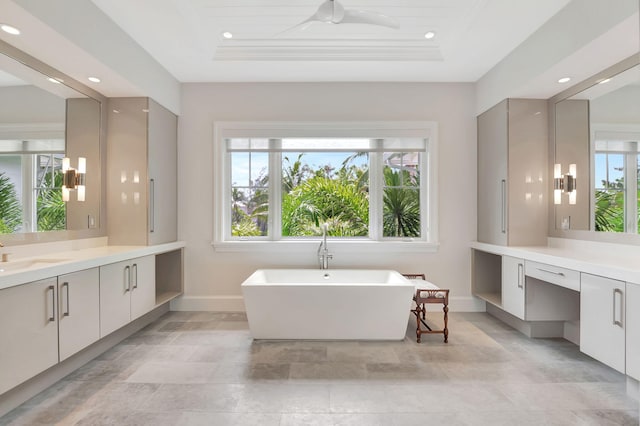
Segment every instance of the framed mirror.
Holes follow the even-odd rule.
[[[554,178],[557,182],[554,188],[554,217],[555,231],[591,231],[597,233],[639,234],[640,228],[640,178],[640,59],[638,54],[582,83],[554,101],[554,139]],[[573,188],[566,188],[567,179],[575,181]],[[569,195],[567,189],[575,190]]]
[[[0,208],[2,215],[0,222],[0,240],[9,242],[27,240],[29,234],[38,235],[37,240],[67,239],[73,236],[91,236],[100,234],[104,208],[102,201],[103,176],[102,163],[104,147],[100,144],[103,136],[102,121],[104,97],[91,89],[51,68],[4,42],[0,42]],[[80,161],[85,162],[84,189],[84,201],[78,201],[78,191],[70,191],[68,202],[62,200],[63,158],[69,158],[70,166],[77,169]],[[46,233],[57,237],[41,237]]]

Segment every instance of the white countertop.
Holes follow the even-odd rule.
[[[477,242],[471,242],[471,248],[500,255],[505,255],[565,268],[618,280],[640,284],[640,247],[619,244],[603,243],[597,243],[589,241],[572,240],[571,242],[566,242],[566,246],[555,247],[551,246],[538,246],[524,247],[502,246]]]
[[[180,241],[151,246],[103,246],[97,247],[55,252],[32,257],[22,257],[13,259],[5,263],[0,262],[0,272],[4,265],[8,269],[0,274],[0,290],[10,287],[95,267],[127,260],[133,258],[164,253],[185,247],[185,242]],[[35,260],[42,260],[29,267],[17,269],[9,269],[14,264],[26,263]]]

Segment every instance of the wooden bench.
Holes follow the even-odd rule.
[[[420,343],[422,334],[443,334],[445,343],[448,343],[448,315],[449,289],[441,289],[434,284],[426,280],[425,274],[402,274],[414,284],[415,288],[415,295],[412,297],[416,307],[410,311],[416,316],[416,334],[417,342]],[[426,322],[426,304],[435,304],[443,304],[444,320],[444,328],[441,330],[433,330]],[[422,329],[423,325],[427,329]]]

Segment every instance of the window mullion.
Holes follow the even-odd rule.
[[[381,239],[383,234],[382,229],[383,199],[384,183],[382,161],[382,153],[372,151],[369,155],[369,228],[369,234],[370,238],[377,241]]]
[[[270,146],[269,157],[269,239],[274,240],[282,240],[282,154],[280,150],[282,143],[281,139],[269,139]]]
[[[627,227],[626,232],[631,233],[638,233],[637,226],[638,228],[637,217],[637,188],[638,190],[637,181],[637,163],[635,154],[625,154],[625,211]]]

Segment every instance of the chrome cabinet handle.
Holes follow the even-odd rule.
[[[544,269],[540,268],[537,268],[539,271],[544,272],[555,275],[563,277],[566,275],[562,272],[557,272]]]
[[[67,303],[66,310],[63,314],[63,316],[69,316],[70,314],[70,304],[69,299],[70,301],[70,294],[69,296],[70,291],[69,284],[68,282],[64,282],[62,285],[63,290],[66,286],[66,295]]]
[[[138,274],[137,275],[138,269],[137,264],[134,263],[132,266],[133,278],[133,285],[132,290],[134,290],[138,288],[137,282]]]
[[[502,233],[506,233],[506,181],[504,178],[501,182],[501,231]]]
[[[124,275],[123,279],[125,286],[124,288],[125,292],[125,293],[130,291],[131,289],[130,276],[131,278],[130,271],[130,266],[126,266],[124,269]]]
[[[155,180],[150,178],[150,182],[149,207],[149,220],[150,224],[149,232],[153,234],[155,227]]]
[[[518,288],[523,289],[524,287],[524,283],[523,285],[524,279],[524,265],[520,263],[518,265]]]
[[[55,322],[55,288],[53,285],[49,285],[47,291],[51,291],[52,299],[52,312],[51,316],[48,319],[49,322]]]
[[[621,289],[615,288],[613,291],[613,325],[616,326],[623,328],[623,319],[622,321],[623,315],[623,297],[624,295]],[[620,294],[620,320],[616,320],[616,294]]]

